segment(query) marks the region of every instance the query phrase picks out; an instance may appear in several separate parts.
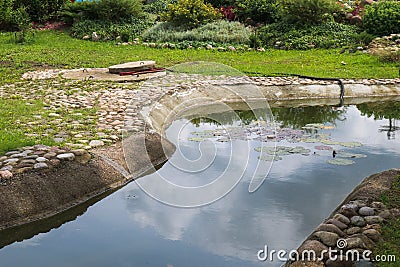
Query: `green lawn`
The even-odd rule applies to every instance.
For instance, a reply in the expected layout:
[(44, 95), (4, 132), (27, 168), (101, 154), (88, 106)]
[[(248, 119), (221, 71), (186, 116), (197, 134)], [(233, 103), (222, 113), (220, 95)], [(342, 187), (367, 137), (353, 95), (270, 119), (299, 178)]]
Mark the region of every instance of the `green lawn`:
[[(43, 105), (40, 101), (32, 101), (28, 104), (21, 100), (17, 99), (0, 99), (0, 155), (9, 150), (23, 146), (35, 144), (35, 139), (31, 137), (27, 137), (25, 134), (24, 127), (21, 126), (26, 123), (32, 121), (33, 116), (41, 114)], [(46, 142), (51, 140), (40, 140)]]
[(117, 46), (113, 43), (95, 42), (85, 41), (72, 38), (66, 33), (50, 31), (35, 32), (35, 38), (32, 44), (17, 45), (13, 41), (13, 35), (9, 33), (0, 34), (0, 84), (7, 82), (18, 80), (21, 74), (27, 70), (32, 69), (36, 63), (45, 63), (53, 66), (69, 68), (90, 67), (107, 67), (111, 65), (129, 61), (144, 60), (155, 60), (159, 66), (169, 67), (175, 64), (192, 61), (212, 61), (226, 64), (251, 75), (276, 76), (276, 73), (294, 73), (304, 75), (323, 77), (350, 78), (394, 78), (399, 76), (400, 63), (385, 63), (374, 57), (361, 52), (350, 54), (346, 52), (341, 54), (338, 49), (326, 50), (293, 51), (271, 50), (264, 52), (222, 52), (203, 50), (181, 50), (157, 49), (140, 46)]

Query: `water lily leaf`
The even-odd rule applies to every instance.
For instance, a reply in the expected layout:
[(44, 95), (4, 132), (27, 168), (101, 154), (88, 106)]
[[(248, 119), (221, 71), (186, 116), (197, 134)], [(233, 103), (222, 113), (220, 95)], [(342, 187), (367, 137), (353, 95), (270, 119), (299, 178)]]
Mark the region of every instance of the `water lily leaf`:
[(321, 142), (321, 140), (316, 138), (308, 138), (307, 139), (303, 139), (299, 140), (302, 142), (309, 143), (317, 143)]
[(325, 145), (321, 145), (313, 147), (318, 150), (333, 150), (333, 147)]
[(327, 160), (327, 163), (335, 165), (340, 165), (342, 166), (351, 165), (355, 163), (353, 160), (350, 160), (342, 158), (335, 158), (333, 159)]
[(338, 151), (336, 155), (336, 157), (347, 158), (365, 158), (368, 156), (364, 154), (352, 153), (342, 151)]
[(275, 155), (262, 155), (258, 157), (258, 159), (266, 161), (277, 161), (282, 160), (282, 157)]
[(257, 147), (256, 146), (255, 151), (260, 152), (264, 152), (271, 155), (275, 154), (276, 150), (275, 147), (272, 147), (264, 146), (262, 147)]
[(361, 143), (357, 142), (339, 142), (339, 145), (346, 147), (361, 147), (362, 145)]
[(212, 131), (208, 130), (200, 132), (191, 132), (191, 135), (193, 135), (203, 138), (211, 138), (215, 135), (212, 134)]
[(296, 154), (306, 154), (312, 151), (310, 150), (300, 146), (296, 146), (298, 147), (292, 148), (289, 152), (289, 153)]
[(321, 143), (328, 145), (338, 145), (339, 143), (339, 142), (327, 139), (328, 140), (322, 140)]
[(193, 137), (188, 139), (189, 141), (198, 142), (203, 142), (201, 141), (207, 140), (207, 138), (199, 137)]

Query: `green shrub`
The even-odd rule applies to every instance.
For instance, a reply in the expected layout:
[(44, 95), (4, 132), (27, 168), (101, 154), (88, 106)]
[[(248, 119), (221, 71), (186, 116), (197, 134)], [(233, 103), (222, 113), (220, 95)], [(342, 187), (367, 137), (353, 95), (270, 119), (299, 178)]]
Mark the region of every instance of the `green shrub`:
[(22, 7), (24, 7), (32, 20), (36, 22), (45, 22), (49, 20), (57, 19), (58, 17), (59, 11), (63, 8), (66, 3), (71, 2), (68, 0), (19, 0), (15, 2), (15, 9)]
[(380, 1), (366, 7), (363, 19), (363, 25), (365, 30), (369, 33), (379, 36), (383, 36), (388, 35), (394, 33), (400, 33), (400, 1)]
[(84, 2), (70, 3), (65, 6), (61, 14), (63, 21), (70, 25), (71, 25), (75, 22), (82, 20), (90, 20), (120, 23), (123, 22), (129, 22), (131, 18), (139, 18), (143, 17), (142, 10), (142, 2), (139, 0), (98, 0), (100, 1), (88, 2)]
[(234, 5), (236, 1), (234, 0), (205, 0), (205, 2), (210, 4), (214, 7), (217, 7), (218, 8), (222, 6), (227, 6)]
[(17, 43), (24, 43), (30, 40), (32, 36), (30, 31), (31, 29), (31, 20), (28, 13), (24, 7), (19, 8), (13, 12), (13, 20), (19, 31), (15, 34)]
[(351, 25), (346, 25), (333, 22), (329, 22), (309, 27), (296, 27), (293, 25), (286, 23), (278, 23), (267, 25), (259, 30), (257, 34), (258, 39), (260, 40), (263, 46), (284, 49), (291, 49), (304, 50), (314, 48), (335, 48), (354, 45), (357, 45), (359, 40), (358, 27)]
[(84, 37), (86, 35), (91, 36), (93, 32), (97, 33), (101, 40), (115, 40), (119, 35), (122, 41), (127, 41), (131, 38), (138, 37), (143, 33), (143, 31), (153, 24), (145, 19), (132, 19), (128, 22), (114, 23), (109, 21), (87, 20), (82, 20), (75, 22), (71, 28), (71, 34), (73, 37), (80, 38)]
[(281, 20), (285, 20), (287, 22), (291, 24), (303, 25), (305, 24), (312, 25), (316, 25), (333, 19), (332, 15), (337, 12), (340, 12), (340, 6), (336, 4), (336, 0), (279, 0), (280, 8), (279, 7)]
[(0, 30), (3, 31), (7, 31), (12, 29), (14, 25), (13, 22), (13, 8), (14, 0), (0, 0)]
[(172, 4), (176, 3), (176, 0), (157, 0), (157, 1), (147, 4), (143, 6), (143, 11), (149, 13), (155, 14), (157, 15), (167, 12), (169, 3), (170, 4)]
[(77, 2), (75, 3), (70, 3), (66, 4), (61, 12), (60, 11), (60, 16), (63, 21), (69, 25), (71, 25), (75, 22), (82, 20), (96, 20), (97, 16), (94, 11), (95, 7), (94, 9), (95, 2)]
[(210, 3), (205, 4), (203, 0), (178, 0), (177, 4), (169, 4), (167, 12), (162, 14), (161, 19), (165, 21), (170, 22), (176, 26), (181, 26), (189, 28), (193, 28), (216, 20), (221, 15), (214, 8)]
[(232, 44), (245, 44), (249, 43), (251, 32), (251, 30), (238, 22), (230, 22), (223, 20), (214, 22), (189, 30), (184, 27), (177, 27), (170, 23), (166, 22), (159, 23), (144, 32), (142, 36), (143, 40), (155, 42), (180, 42), (187, 41), (210, 42)]
[(246, 22), (251, 24), (260, 23), (270, 23), (274, 22), (277, 16), (278, 4), (277, 6), (276, 0), (244, 0), (236, 2), (235, 14), (242, 22)]
[(137, 17), (141, 15), (142, 9), (142, 2), (139, 0), (101, 0), (94, 3), (94, 11), (98, 19), (113, 22), (119, 22), (128, 20), (132, 17)]

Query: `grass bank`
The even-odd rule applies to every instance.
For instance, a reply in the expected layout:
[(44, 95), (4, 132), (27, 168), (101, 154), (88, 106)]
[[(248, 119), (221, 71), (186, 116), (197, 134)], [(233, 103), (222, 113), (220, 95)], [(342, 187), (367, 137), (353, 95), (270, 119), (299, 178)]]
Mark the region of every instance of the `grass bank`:
[[(400, 217), (390, 219), (387, 223), (383, 225), (382, 230), (382, 241), (378, 245), (376, 251), (374, 251), (376, 255), (396, 255), (396, 262), (379, 262), (378, 265), (380, 267), (395, 267), (399, 266), (400, 248)], [(400, 177), (397, 177), (395, 182), (393, 184), (391, 190), (386, 193), (382, 195), (382, 201), (387, 207), (391, 209), (395, 208), (400, 209)]]

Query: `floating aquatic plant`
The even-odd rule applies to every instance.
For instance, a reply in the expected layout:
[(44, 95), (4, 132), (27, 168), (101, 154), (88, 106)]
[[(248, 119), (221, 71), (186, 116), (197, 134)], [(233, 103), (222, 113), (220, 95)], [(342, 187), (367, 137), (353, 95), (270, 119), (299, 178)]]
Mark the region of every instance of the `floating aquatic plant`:
[(327, 160), (327, 163), (335, 165), (339, 165), (343, 166), (350, 165), (354, 164), (355, 162), (352, 160), (341, 158), (335, 158), (333, 159)]
[(339, 145), (346, 147), (361, 147), (362, 145), (361, 143), (357, 142), (339, 142)]
[(321, 145), (313, 147), (318, 150), (333, 150), (333, 147), (325, 145)]
[(264, 161), (277, 161), (282, 160), (282, 157), (275, 155), (262, 155), (257, 158)]
[(256, 146), (255, 151), (259, 152), (263, 152), (267, 154), (274, 155), (278, 155), (280, 156), (294, 154), (304, 154), (304, 155), (311, 152), (311, 150), (305, 148), (300, 146), (294, 147), (280, 146), (274, 147), (265, 146), (261, 147), (257, 147)]
[(368, 156), (364, 154), (352, 153), (342, 151), (338, 151), (336, 155), (336, 157), (347, 158), (365, 158)]
[(193, 137), (188, 139), (190, 141), (197, 142), (201, 142), (208, 139), (209, 138), (197, 137)]

